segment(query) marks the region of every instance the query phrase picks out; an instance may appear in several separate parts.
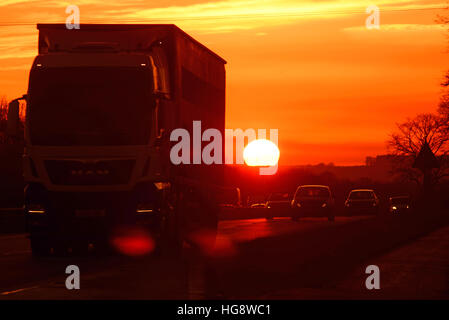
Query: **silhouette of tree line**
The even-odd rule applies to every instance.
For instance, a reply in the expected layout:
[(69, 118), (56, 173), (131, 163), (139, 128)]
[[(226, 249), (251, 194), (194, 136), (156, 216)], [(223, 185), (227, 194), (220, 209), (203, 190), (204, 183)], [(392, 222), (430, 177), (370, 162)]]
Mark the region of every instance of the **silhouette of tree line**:
[(24, 125), (25, 110), (26, 106), (22, 101), (20, 104), (20, 109), (19, 114), (20, 118), (19, 131), (18, 136), (13, 139), (9, 137), (6, 131), (7, 125), (8, 106), (8, 102), (5, 96), (1, 96), (0, 99), (0, 144), (23, 144), (24, 133), (23, 135)]
[[(439, 163), (439, 167), (432, 169), (432, 184), (435, 185), (449, 177), (449, 69), (445, 74), (441, 84), (442, 88), (442, 92), (439, 104), (435, 113), (427, 113), (419, 114), (401, 123), (398, 123), (396, 132), (392, 133), (390, 138), (387, 142), (390, 152), (398, 158), (394, 166), (394, 173), (398, 176), (405, 180), (416, 181), (420, 186), (423, 182), (423, 174), (417, 168), (413, 168), (413, 164), (419, 152), (424, 145), (428, 144), (431, 150), (437, 158)], [(439, 16), (437, 21), (449, 26), (449, 17)]]

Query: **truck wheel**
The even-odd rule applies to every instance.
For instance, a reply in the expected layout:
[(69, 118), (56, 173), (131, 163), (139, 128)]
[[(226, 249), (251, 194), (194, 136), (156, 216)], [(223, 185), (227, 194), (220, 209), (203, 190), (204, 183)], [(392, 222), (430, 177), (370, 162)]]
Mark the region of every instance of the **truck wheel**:
[(93, 245), (95, 254), (102, 256), (106, 256), (114, 254), (115, 251), (114, 251), (113, 247), (107, 238), (100, 238), (93, 241)]
[(79, 256), (82, 256), (87, 255), (89, 246), (89, 243), (86, 241), (80, 241), (82, 242), (77, 243), (79, 242), (73, 243), (71, 244), (72, 254)]
[(182, 231), (185, 242), (195, 249), (198, 249), (203, 252), (211, 253), (215, 245), (218, 226), (218, 220), (219, 206), (207, 192), (203, 190), (190, 190), (183, 194), (182, 209), (180, 222), (181, 222), (180, 228)]
[(163, 251), (172, 256), (180, 256), (184, 251), (184, 244), (190, 245), (194, 249), (199, 249), (206, 252), (210, 252), (214, 247), (218, 225), (218, 217), (219, 207), (205, 194), (185, 188), (177, 192), (174, 200), (175, 204), (173, 210), (169, 210), (166, 216), (163, 235), (161, 243)]
[(162, 226), (161, 224), (162, 230), (159, 244), (156, 248), (157, 252), (165, 256), (176, 257), (181, 256), (184, 242), (184, 237), (181, 220), (183, 212), (182, 194), (179, 192), (173, 192), (169, 200), (167, 200), (167, 205), (164, 209), (164, 216)]
[(53, 246), (53, 252), (55, 256), (59, 257), (63, 257), (68, 255), (68, 246), (66, 242), (64, 241), (58, 241), (60, 242), (55, 242)]
[(181, 231), (179, 228), (178, 219), (175, 212), (170, 212), (166, 215), (164, 223), (163, 229), (159, 245), (157, 249), (162, 255), (174, 257), (178, 257), (182, 254), (183, 242)]
[(51, 247), (48, 241), (44, 239), (32, 237), (30, 239), (30, 243), (32, 254), (35, 257), (42, 257), (49, 256), (51, 251)]

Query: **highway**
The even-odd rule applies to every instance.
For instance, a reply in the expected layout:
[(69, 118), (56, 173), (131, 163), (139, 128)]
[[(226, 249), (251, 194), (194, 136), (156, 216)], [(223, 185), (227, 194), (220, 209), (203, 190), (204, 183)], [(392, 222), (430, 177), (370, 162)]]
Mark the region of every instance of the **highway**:
[[(216, 248), (218, 259), (212, 259), (196, 252), (192, 249), (186, 249), (186, 257), (179, 259), (150, 255), (139, 257), (130, 257), (118, 255), (100, 255), (93, 253), (80, 257), (74, 256), (39, 258), (32, 258), (26, 234), (0, 235), (0, 299), (190, 299), (213, 298), (235, 298), (232, 292), (237, 292), (242, 288), (232, 288), (231, 282), (227, 283), (227, 288), (222, 288), (224, 278), (238, 278), (239, 254), (238, 250), (257, 241), (277, 238), (290, 235), (301, 235), (317, 232), (370, 218), (366, 217), (338, 217), (333, 224), (322, 218), (307, 218), (297, 222), (284, 218), (268, 221), (264, 219), (220, 221)], [(81, 282), (81, 290), (67, 290), (65, 286), (65, 268), (69, 265), (76, 265), (80, 268)], [(282, 290), (267, 280), (267, 291)], [(262, 248), (258, 248), (253, 254), (260, 255)], [(284, 242), (285, 249), (289, 244)], [(257, 264), (251, 267), (257, 268)]]

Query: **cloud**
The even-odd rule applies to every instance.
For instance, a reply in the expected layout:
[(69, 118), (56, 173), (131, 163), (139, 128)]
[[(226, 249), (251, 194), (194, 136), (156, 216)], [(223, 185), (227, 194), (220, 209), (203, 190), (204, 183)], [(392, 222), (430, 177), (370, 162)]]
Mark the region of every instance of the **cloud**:
[[(320, 1), (270, 0), (230, 0), (196, 4), (185, 6), (175, 6), (135, 10), (131, 8), (116, 8), (106, 11), (111, 19), (115, 16), (120, 15), (120, 19), (136, 21), (174, 22), (188, 29), (203, 32), (209, 32), (213, 30), (222, 31), (227, 29), (230, 31), (288, 24), (302, 20), (333, 18), (356, 14), (366, 14), (365, 10), (371, 1)], [(444, 6), (431, 2), (424, 3), (420, 1), (399, 0), (395, 1), (379, 0), (376, 4), (381, 8), (381, 12), (407, 10), (424, 10)]]
[[(0, 28), (0, 59), (4, 60), (8, 58), (24, 58), (31, 57), (36, 55), (37, 41), (37, 32), (35, 29), (28, 26), (21, 26), (19, 27), (4, 27)], [(2, 64), (0, 67), (4, 67)]]
[[(385, 31), (429, 31), (431, 32), (436, 31), (445, 31), (446, 26), (442, 24), (381, 24), (379, 30), (375, 30), (374, 32)], [(360, 31), (367, 32), (367, 28), (364, 26), (359, 26), (355, 27), (348, 27), (343, 29), (343, 31), (350, 32), (362, 32)], [(369, 31), (372, 32), (374, 31)]]
[[(372, 1), (338, 0), (305, 1), (291, 0), (220, 0), (216, 1), (198, 0), (180, 0), (175, 2), (160, 0), (149, 3), (145, 0), (126, 0), (105, 2), (98, 0), (79, 0), (76, 4), (80, 6), (81, 16), (81, 23), (175, 23), (183, 29), (194, 34), (211, 34), (230, 33), (243, 30), (254, 30), (258, 35), (263, 35), (267, 27), (286, 25), (308, 20), (339, 18), (355, 14), (366, 14), (365, 9)], [(0, 58), (17, 57), (30, 57), (36, 54), (36, 37), (35, 22), (56, 22), (65, 23), (65, 8), (69, 2), (58, 0), (3, 0), (0, 5), (0, 51)], [(429, 0), (376, 0), (381, 12), (396, 10), (423, 10), (444, 6), (441, 2)], [(406, 24), (381, 25), (381, 31), (439, 30), (442, 26), (434, 25)], [(344, 28), (345, 32), (354, 32), (364, 30), (363, 26)]]
[(22, 65), (6, 66), (1, 66), (0, 68), (0, 72), (5, 71), (25, 70), (29, 70), (30, 66), (30, 64), (20, 64)]

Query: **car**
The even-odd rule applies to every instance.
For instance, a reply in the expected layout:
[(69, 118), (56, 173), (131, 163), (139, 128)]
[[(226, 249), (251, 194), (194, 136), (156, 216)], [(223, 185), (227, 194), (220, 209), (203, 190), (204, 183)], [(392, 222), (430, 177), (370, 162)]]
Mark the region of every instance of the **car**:
[(221, 191), (218, 197), (219, 206), (223, 208), (239, 208), (242, 206), (241, 199), (241, 192), (239, 188), (235, 187), (230, 187), (232, 188), (221, 188)]
[(320, 185), (303, 185), (298, 187), (291, 202), (292, 214), (292, 219), (297, 220), (302, 217), (327, 217), (329, 221), (334, 221), (335, 219), (334, 207), (335, 201), (330, 189), (328, 186)]
[(389, 197), (389, 212), (393, 214), (398, 214), (407, 213), (411, 211), (411, 200), (409, 196), (397, 196), (393, 197)]
[(349, 194), (345, 202), (345, 208), (346, 212), (350, 215), (359, 214), (378, 214), (379, 210), (379, 200), (374, 190), (370, 189), (353, 189)]
[(266, 208), (269, 209), (267, 217), (269, 220), (276, 216), (284, 216), (290, 209), (291, 197), (291, 193), (285, 192), (276, 192), (270, 194), (266, 203)]
[(221, 192), (218, 195), (218, 201), (220, 209), (221, 212), (226, 215), (231, 213), (237, 210), (242, 207), (241, 198), (241, 192), (239, 188), (235, 187), (231, 187), (229, 188), (221, 188)]
[(246, 205), (251, 208), (266, 208), (267, 196), (266, 194), (250, 194), (252, 195), (248, 195), (246, 201)]
[(266, 203), (255, 203), (253, 204), (252, 205), (251, 203), (250, 208), (267, 208)]

